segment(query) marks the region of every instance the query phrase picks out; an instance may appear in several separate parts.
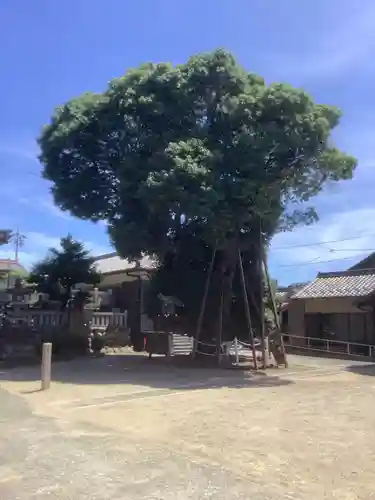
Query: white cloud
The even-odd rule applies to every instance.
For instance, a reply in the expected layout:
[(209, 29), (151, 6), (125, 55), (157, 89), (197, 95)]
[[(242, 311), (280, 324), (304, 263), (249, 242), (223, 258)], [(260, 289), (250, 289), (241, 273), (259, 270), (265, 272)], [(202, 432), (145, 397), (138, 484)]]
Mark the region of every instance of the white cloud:
[(72, 216), (68, 212), (64, 212), (57, 207), (49, 197), (44, 196), (32, 197), (26, 196), (22, 196), (17, 199), (18, 203), (31, 207), (35, 210), (41, 209), (41, 210), (50, 215), (66, 220), (71, 220)]
[[(30, 268), (33, 264), (34, 263), (40, 259), (40, 255), (38, 253), (26, 252), (23, 251), (19, 252), (19, 261), (25, 268), (30, 269)], [(3, 259), (7, 259), (14, 260), (15, 256), (15, 254), (14, 250), (9, 249), (5, 250), (1, 249), (0, 252), (0, 258)]]
[(54, 204), (52, 200), (44, 199), (40, 199), (39, 202), (40, 206), (46, 210), (50, 214), (59, 218), (66, 220), (71, 220), (72, 216), (67, 212), (65, 212), (61, 210)]
[[(53, 236), (40, 232), (35, 232), (32, 231), (24, 233), (26, 240), (19, 253), (19, 260), (21, 264), (28, 268), (37, 261), (45, 257), (50, 247), (59, 248), (60, 244), (60, 237)], [(101, 255), (113, 251), (109, 245), (108, 246), (100, 245), (91, 241), (83, 241), (85, 248), (94, 256)], [(15, 258), (15, 252), (14, 245), (10, 244), (5, 246), (0, 247), (0, 258), (13, 259)]]
[(25, 140), (27, 141), (6, 141), (0, 142), (0, 152), (7, 155), (17, 157), (26, 160), (34, 161), (39, 163), (38, 159), (39, 151), (35, 141)]
[[(306, 50), (294, 57), (280, 53), (271, 56), (278, 68), (282, 71), (286, 70), (289, 76), (294, 75), (309, 79), (322, 76), (326, 78), (333, 75), (335, 76), (355, 65), (362, 63), (375, 53), (375, 2), (371, 0), (364, 0), (356, 5), (351, 2), (332, 12), (330, 8), (326, 14), (328, 21), (320, 26), (312, 27), (310, 31), (316, 39), (313, 50)], [(340, 7), (340, 3), (336, 4)]]
[(48, 235), (44, 233), (38, 232), (28, 232), (24, 235), (26, 236), (25, 246), (37, 249), (48, 249), (52, 247), (58, 247), (60, 243), (60, 238)]
[(85, 248), (89, 251), (92, 256), (98, 256), (113, 252), (115, 250), (109, 245), (107, 246), (99, 245), (95, 243), (90, 241), (86, 241), (85, 243), (84, 241)]
[(320, 263), (325, 264), (324, 268), (332, 261), (331, 268), (340, 265), (344, 268), (350, 266), (350, 261), (346, 267), (346, 260), (353, 259), (360, 260), (375, 250), (375, 231), (372, 227), (371, 221), (375, 220), (375, 208), (363, 208), (355, 210), (347, 211), (327, 217), (314, 226), (304, 227), (289, 233), (282, 233), (275, 236), (271, 245), (270, 257), (275, 268), (279, 268), (311, 266), (318, 272)]
[[(49, 236), (43, 233), (37, 232), (28, 232), (23, 234), (26, 238), (24, 243), (21, 247), (19, 254), (19, 260), (21, 264), (28, 268), (34, 263), (45, 256), (49, 248), (58, 246), (60, 239), (55, 237)], [(15, 258), (15, 248), (13, 242), (8, 245), (0, 247), (0, 258), (13, 259)]]
[(364, 7), (357, 15), (353, 15), (352, 8), (350, 11), (350, 16), (340, 22), (340, 17), (336, 20), (337, 24), (337, 29), (328, 37), (323, 42), (320, 46), (319, 53), (303, 69), (306, 74), (310, 71), (314, 74), (329, 73), (336, 73), (347, 68), (353, 64), (364, 60), (375, 49), (375, 11), (373, 3)]

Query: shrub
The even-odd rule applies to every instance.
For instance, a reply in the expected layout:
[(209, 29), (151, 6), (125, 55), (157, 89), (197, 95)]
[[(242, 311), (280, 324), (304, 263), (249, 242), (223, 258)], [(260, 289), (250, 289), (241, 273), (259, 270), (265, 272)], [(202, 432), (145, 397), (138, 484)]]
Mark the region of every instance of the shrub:
[(86, 354), (88, 349), (88, 338), (86, 334), (78, 334), (69, 332), (64, 328), (59, 327), (57, 328), (50, 329), (41, 333), (36, 345), (36, 349), (39, 356), (41, 356), (43, 343), (48, 342), (52, 343), (52, 354), (57, 357), (63, 358), (82, 355)]
[(105, 346), (105, 342), (103, 336), (96, 333), (96, 334), (93, 335), (91, 339), (91, 347), (92, 351), (96, 354), (99, 354), (104, 347)]

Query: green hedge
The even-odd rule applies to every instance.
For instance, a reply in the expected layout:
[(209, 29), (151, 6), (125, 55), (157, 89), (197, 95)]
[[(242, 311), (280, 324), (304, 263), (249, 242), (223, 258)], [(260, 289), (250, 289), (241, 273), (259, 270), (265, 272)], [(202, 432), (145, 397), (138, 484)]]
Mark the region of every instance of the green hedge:
[(52, 354), (56, 357), (61, 357), (61, 358), (85, 355), (88, 351), (88, 336), (85, 334), (78, 334), (69, 332), (65, 329), (57, 328), (42, 333), (37, 342), (36, 348), (38, 355), (42, 355), (42, 347), (43, 343), (48, 342), (52, 343)]

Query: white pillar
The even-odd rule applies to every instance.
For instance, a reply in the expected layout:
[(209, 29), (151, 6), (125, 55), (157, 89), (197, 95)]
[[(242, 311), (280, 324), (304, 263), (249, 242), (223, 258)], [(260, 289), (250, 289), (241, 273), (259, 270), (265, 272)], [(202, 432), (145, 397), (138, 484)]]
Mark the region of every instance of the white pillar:
[(52, 343), (43, 343), (42, 355), (41, 372), (41, 389), (46, 390), (50, 388), (51, 378), (51, 372), (52, 350)]
[(235, 360), (237, 366), (239, 363), (239, 357), (238, 344), (238, 340), (236, 336), (234, 340), (235, 356)]
[(168, 333), (168, 355), (167, 353), (168, 358), (171, 358), (173, 350), (173, 333)]

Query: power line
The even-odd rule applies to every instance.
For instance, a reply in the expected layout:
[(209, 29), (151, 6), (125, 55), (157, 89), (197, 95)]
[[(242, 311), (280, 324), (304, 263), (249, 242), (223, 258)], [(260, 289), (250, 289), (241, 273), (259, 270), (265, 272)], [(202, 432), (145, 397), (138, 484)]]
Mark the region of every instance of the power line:
[[(347, 257), (342, 258), (338, 259), (322, 260), (309, 261), (296, 264), (281, 264), (277, 267), (284, 267), (282, 268), (289, 267), (299, 267), (309, 265), (323, 264), (336, 262), (340, 262), (346, 260), (351, 260), (356, 258), (362, 255), (362, 253)], [(371, 251), (375, 251), (374, 249)]]
[(289, 246), (272, 248), (272, 251), (286, 250), (296, 248), (302, 248), (316, 246), (326, 245), (328, 244), (341, 242), (350, 241), (367, 237), (373, 237), (375, 236), (374, 232), (369, 234), (365, 234), (360, 236), (356, 236), (348, 238), (344, 238), (340, 239), (332, 240), (321, 242), (311, 243), (296, 245), (291, 245)]

